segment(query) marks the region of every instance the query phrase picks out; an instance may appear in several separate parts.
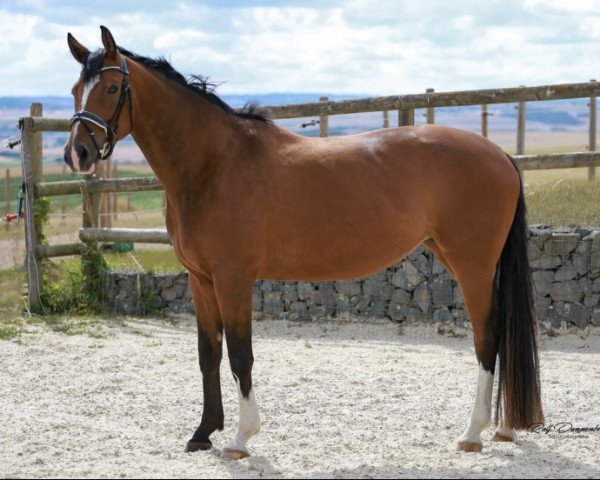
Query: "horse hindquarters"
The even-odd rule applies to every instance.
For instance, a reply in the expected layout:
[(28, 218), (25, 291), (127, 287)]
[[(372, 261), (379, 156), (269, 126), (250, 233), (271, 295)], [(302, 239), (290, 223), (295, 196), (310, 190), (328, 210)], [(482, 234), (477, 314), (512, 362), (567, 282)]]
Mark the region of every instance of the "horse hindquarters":
[[(534, 311), (531, 277), (527, 255), (527, 230), (525, 202), (521, 183), (510, 228), (497, 226), (492, 238), (507, 238), (499, 249), (487, 246), (486, 242), (468, 243), (461, 244), (456, 235), (449, 230), (438, 232), (438, 236), (426, 244), (452, 272), (461, 287), (473, 330), (476, 354), (479, 364), (479, 371), (476, 398), (468, 426), (459, 440), (459, 449), (467, 451), (480, 451), (482, 447), (480, 433), (491, 421), (491, 396), (497, 356), (499, 356), (499, 388), (496, 409), (496, 422), (502, 417), (493, 440), (514, 440), (514, 429), (523, 429), (535, 423), (543, 422), (539, 376), (537, 336)], [(472, 240), (478, 235), (474, 231)]]

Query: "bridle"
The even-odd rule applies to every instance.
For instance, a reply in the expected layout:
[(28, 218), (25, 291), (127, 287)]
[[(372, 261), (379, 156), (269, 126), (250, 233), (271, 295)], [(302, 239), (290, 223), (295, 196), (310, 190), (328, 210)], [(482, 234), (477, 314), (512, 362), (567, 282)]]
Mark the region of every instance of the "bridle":
[[(132, 106), (130, 88), (128, 80), (128, 71), (126, 59), (122, 56), (121, 66), (110, 66), (104, 67), (99, 70), (99, 74), (108, 71), (119, 71), (124, 75), (121, 84), (121, 91), (118, 103), (112, 116), (108, 121), (91, 112), (82, 109), (71, 117), (70, 129), (79, 120), (85, 128), (97, 150), (97, 159), (106, 160), (111, 154), (114, 148), (116, 141), (115, 139), (121, 112), (127, 98), (129, 96), (130, 123), (132, 120)], [(105, 140), (101, 148), (98, 144), (93, 129), (88, 122), (97, 126), (103, 130), (105, 135)]]

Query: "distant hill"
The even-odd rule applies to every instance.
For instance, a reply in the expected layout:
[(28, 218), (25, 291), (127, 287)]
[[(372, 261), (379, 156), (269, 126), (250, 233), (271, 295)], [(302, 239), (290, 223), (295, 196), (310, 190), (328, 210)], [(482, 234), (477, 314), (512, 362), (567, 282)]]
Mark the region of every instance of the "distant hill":
[[(567, 128), (582, 125), (587, 122), (588, 114), (587, 99), (575, 99), (573, 100), (563, 100), (536, 102), (532, 102), (527, 105), (527, 112), (528, 128), (540, 128), (544, 125), (559, 129)], [(30, 104), (34, 102), (42, 102), (46, 116), (54, 116), (61, 114), (68, 116), (73, 112), (73, 101), (71, 97), (44, 96), (46, 97), (0, 97), (0, 122), (12, 121), (28, 114)], [(247, 101), (256, 101), (263, 106), (316, 102), (322, 96), (326, 96), (331, 100), (337, 100), (363, 98), (369, 96), (363, 94), (345, 95), (310, 93), (270, 93), (266, 94), (230, 95), (226, 94), (220, 95), (223, 100), (234, 108), (243, 106)], [(465, 114), (467, 118), (479, 113), (479, 107), (449, 107), (436, 110), (436, 118), (442, 119), (454, 117), (458, 114)], [(511, 119), (516, 118), (516, 110), (513, 104), (489, 105), (489, 110), (496, 116)], [(479, 120), (470, 127), (474, 129), (478, 128)], [(493, 118), (490, 123), (495, 123)]]

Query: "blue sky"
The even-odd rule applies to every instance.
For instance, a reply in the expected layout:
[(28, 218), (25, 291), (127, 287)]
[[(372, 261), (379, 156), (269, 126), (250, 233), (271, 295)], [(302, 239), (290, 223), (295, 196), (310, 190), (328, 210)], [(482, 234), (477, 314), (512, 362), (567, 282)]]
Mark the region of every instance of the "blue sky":
[(166, 56), (180, 72), (208, 75), (214, 81), (225, 82), (218, 90), (223, 93), (249, 94), (279, 92), (315, 92), (385, 95), (420, 92), (431, 86), (439, 91), (587, 81), (600, 76), (600, 2), (592, 0), (313, 0), (261, 0), (149, 1), (97, 0), (70, 2), (63, 0), (0, 0), (0, 96), (43, 95), (67, 95), (79, 72), (66, 44), (66, 32), (71, 32), (91, 50), (100, 46), (99, 24), (110, 28), (118, 44), (137, 53), (154, 57)]

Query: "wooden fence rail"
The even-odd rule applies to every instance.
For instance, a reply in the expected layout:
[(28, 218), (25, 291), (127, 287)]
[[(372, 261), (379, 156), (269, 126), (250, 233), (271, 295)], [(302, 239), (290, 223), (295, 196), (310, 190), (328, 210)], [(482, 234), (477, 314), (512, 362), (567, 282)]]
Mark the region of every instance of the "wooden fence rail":
[(522, 87), (499, 89), (447, 92), (437, 92), (369, 98), (354, 100), (331, 101), (268, 107), (275, 119), (291, 118), (324, 115), (332, 115), (380, 111), (387, 110), (409, 110), (413, 109), (505, 103), (511, 103), (578, 98), (584, 98), (600, 96), (600, 82), (586, 82), (574, 84), (560, 84), (532, 87)]
[(85, 242), (108, 241), (112, 242), (121, 241), (121, 242), (128, 241), (143, 243), (147, 243), (170, 244), (170, 242), (166, 229), (141, 229), (119, 228), (82, 228), (79, 232), (80, 239)]
[[(393, 110), (409, 110), (413, 109), (505, 103), (511, 103), (593, 97), (600, 96), (600, 82), (585, 82), (573, 84), (558, 84), (533, 87), (518, 87), (512, 88), (446, 92), (429, 92), (421, 94), (411, 94), (336, 101), (327, 100), (309, 103), (272, 106), (266, 106), (270, 111), (274, 119), (296, 118), (313, 116), (349, 114)], [(53, 119), (42, 117), (31, 117), (31, 126), (34, 131), (68, 131), (70, 127), (70, 119)]]
[(146, 191), (158, 191), (164, 189), (156, 177), (134, 177), (132, 178), (110, 179), (98, 179), (48, 182), (40, 182), (35, 185), (35, 192), (37, 196), (55, 196), (87, 193), (87, 194), (110, 193), (135, 192)]
[[(156, 177), (144, 177), (117, 179), (86, 178), (81, 180), (52, 182), (43, 182), (42, 170), (41, 131), (69, 131), (70, 119), (51, 119), (43, 117), (41, 104), (32, 104), (31, 116), (21, 119), (23, 160), (28, 214), (26, 220), (27, 269), (28, 273), (28, 298), (31, 311), (38, 312), (42, 310), (40, 295), (42, 290), (39, 264), (42, 258), (71, 255), (85, 255), (89, 245), (101, 241), (130, 241), (146, 243), (170, 243), (165, 229), (126, 229), (98, 228), (99, 193), (152, 191), (163, 190)], [(331, 101), (324, 97), (317, 102), (279, 106), (267, 106), (274, 119), (279, 119), (320, 116), (320, 136), (328, 136), (328, 116), (333, 115), (383, 111), (385, 127), (389, 125), (389, 110), (398, 110), (398, 125), (414, 125), (414, 109), (427, 109), (427, 123), (435, 122), (434, 107), (482, 105), (482, 126), (487, 134), (487, 105), (501, 103), (519, 103), (519, 154), (524, 148), (525, 102), (547, 100), (582, 98), (590, 98), (590, 152), (544, 155), (519, 155), (514, 158), (522, 170), (576, 167), (589, 167), (591, 179), (594, 166), (600, 166), (600, 152), (595, 152), (596, 144), (596, 106), (595, 97), (600, 95), (600, 82), (591, 81), (583, 83), (451, 92), (435, 92), (429, 88), (425, 94), (398, 95), (354, 100)], [(40, 245), (41, 232), (37, 231), (33, 216), (36, 198), (72, 194), (82, 194), (84, 206), (83, 227), (79, 233), (80, 242), (56, 245)]]

